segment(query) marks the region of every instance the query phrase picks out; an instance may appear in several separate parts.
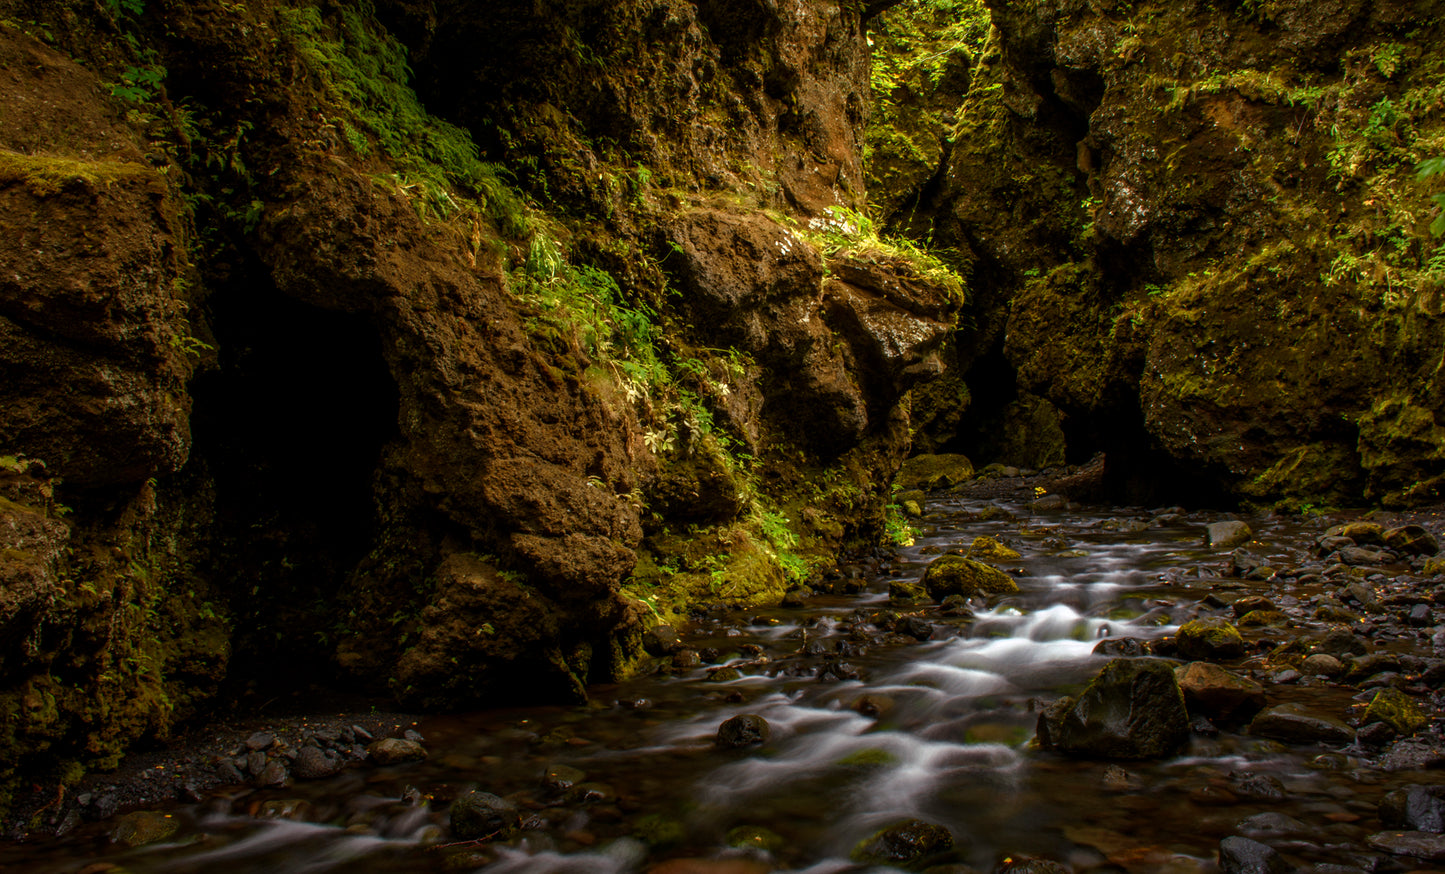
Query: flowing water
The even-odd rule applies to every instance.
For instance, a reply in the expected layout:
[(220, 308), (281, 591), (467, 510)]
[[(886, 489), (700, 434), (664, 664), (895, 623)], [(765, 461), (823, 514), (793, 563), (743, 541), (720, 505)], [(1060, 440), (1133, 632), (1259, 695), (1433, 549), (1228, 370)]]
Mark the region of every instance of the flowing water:
[[(718, 653), (710, 664), (593, 691), (592, 705), (495, 711), (423, 722), (430, 760), (262, 792), (247, 789), (169, 811), (183, 826), (171, 840), (132, 850), (110, 844), (103, 824), (82, 828), (62, 842), (13, 848), (0, 855), (0, 868), (41, 872), (104, 871), (108, 863), (132, 872), (396, 872), (470, 870), (626, 874), (671, 858), (734, 859), (739, 871), (766, 870), (737, 860), (818, 873), (850, 869), (851, 848), (879, 828), (912, 816), (948, 827), (957, 849), (943, 860), (992, 872), (1007, 859), (1038, 857), (1081, 870), (1148, 872), (1211, 871), (1220, 839), (1242, 833), (1270, 843), (1301, 865), (1332, 863), (1376, 871), (1381, 855), (1364, 848), (1381, 794), (1404, 782), (1439, 782), (1420, 773), (1386, 775), (1344, 752), (1288, 746), (1239, 734), (1196, 735), (1185, 756), (1158, 762), (1107, 763), (1069, 759), (1030, 748), (1041, 704), (1081, 687), (1108, 659), (1092, 652), (1102, 638), (1163, 636), (1203, 609), (1199, 601), (1217, 587), (1242, 585), (1213, 576), (1222, 559), (1201, 547), (1202, 515), (1141, 531), (1122, 523), (1148, 514), (1030, 514), (1025, 506), (956, 501), (932, 504), (923, 535), (853, 596), (821, 596), (806, 607), (714, 616), (687, 630), (688, 645)], [(878, 633), (890, 582), (917, 580), (932, 557), (986, 533), (1006, 538), (1024, 558), (999, 564), (1017, 575), (1022, 593), (958, 617), (920, 608), (934, 632), (923, 642)], [(507, 797), (522, 808), (525, 830), (505, 847), (450, 843), (444, 832), (446, 800), (473, 787)], [(745, 712), (766, 718), (772, 735), (762, 747), (723, 750), (714, 743), (719, 723)], [(1308, 543), (1287, 521), (1257, 520), (1256, 532), (1264, 543)], [(562, 764), (586, 773), (565, 793), (544, 787), (543, 773)], [(1341, 716), (1349, 710), (1351, 689), (1288, 688), (1289, 695), (1334, 696)], [(711, 677), (720, 664), (739, 667), (739, 678)]]

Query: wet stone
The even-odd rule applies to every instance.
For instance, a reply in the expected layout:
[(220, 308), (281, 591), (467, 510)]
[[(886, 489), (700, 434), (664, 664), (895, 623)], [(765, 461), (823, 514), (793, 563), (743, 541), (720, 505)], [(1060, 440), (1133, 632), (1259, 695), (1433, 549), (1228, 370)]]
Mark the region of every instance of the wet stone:
[(764, 718), (755, 714), (742, 714), (724, 721), (719, 727), (716, 737), (716, 743), (719, 747), (730, 748), (738, 748), (766, 743), (770, 736), (770, 727)]
[(165, 840), (173, 836), (179, 830), (180, 822), (172, 816), (155, 811), (141, 810), (126, 814), (120, 818), (110, 835), (113, 841), (128, 847), (137, 847)]
[(1077, 698), (1062, 698), (1042, 712), (1036, 725), (1040, 747), (1078, 756), (1129, 759), (1159, 758), (1176, 754), (1189, 738), (1189, 718), (1181, 690), (1168, 663), (1155, 659), (1116, 659), (1110, 662)]
[(275, 742), (275, 738), (273, 734), (269, 732), (257, 732), (250, 735), (245, 742), (245, 747), (250, 750), (257, 751), (269, 749)]
[(585, 772), (577, 768), (563, 764), (555, 764), (548, 767), (543, 776), (542, 782), (544, 787), (551, 791), (559, 793), (568, 791), (578, 784), (585, 782), (587, 776)]
[(907, 867), (913, 867), (933, 856), (953, 848), (954, 842), (953, 836), (945, 827), (917, 819), (911, 819), (885, 827), (857, 844), (850, 855), (852, 861), (864, 864), (901, 865)]
[(291, 777), (284, 761), (279, 758), (271, 758), (261, 772), (255, 779), (255, 784), (260, 787), (286, 787), (291, 785)]
[(1215, 617), (1207, 617), (1189, 621), (1181, 626), (1174, 639), (1180, 652), (1184, 657), (1194, 660), (1227, 660), (1237, 658), (1245, 653), (1247, 646), (1242, 636), (1235, 627), (1223, 619)]
[(1286, 703), (1269, 708), (1256, 716), (1249, 726), (1250, 735), (1293, 743), (1311, 743), (1344, 744), (1354, 740), (1354, 731), (1338, 719), (1309, 712), (1303, 705), (1296, 703)]
[(463, 840), (492, 839), (506, 839), (521, 826), (520, 814), (512, 803), (496, 795), (476, 790), (472, 790), (459, 797), (453, 802), (449, 816), (451, 830), (454, 836)]
[(342, 762), (338, 757), (328, 754), (320, 748), (313, 746), (307, 746), (299, 750), (293, 763), (292, 770), (296, 777), (309, 780), (316, 779), (321, 779), (333, 776), (341, 770)]
[(1387, 828), (1440, 834), (1445, 833), (1445, 786), (1435, 785), (1412, 785), (1388, 793), (1382, 800), (1378, 809), (1379, 818)]
[(1268, 845), (1245, 837), (1231, 836), (1221, 841), (1218, 853), (1219, 869), (1224, 874), (1285, 874), (1293, 869), (1280, 854)]
[(1204, 537), (1204, 545), (1219, 548), (1228, 548), (1237, 546), (1250, 540), (1253, 535), (1252, 531), (1248, 525), (1241, 521), (1232, 520), (1213, 523), (1207, 526)]
[(427, 752), (417, 741), (400, 738), (386, 738), (372, 743), (366, 747), (366, 755), (375, 764), (386, 766), (427, 759)]
[(1393, 855), (1411, 857), (1434, 861), (1445, 861), (1445, 836), (1417, 831), (1393, 831), (1373, 834), (1368, 837), (1367, 842), (1370, 846)]

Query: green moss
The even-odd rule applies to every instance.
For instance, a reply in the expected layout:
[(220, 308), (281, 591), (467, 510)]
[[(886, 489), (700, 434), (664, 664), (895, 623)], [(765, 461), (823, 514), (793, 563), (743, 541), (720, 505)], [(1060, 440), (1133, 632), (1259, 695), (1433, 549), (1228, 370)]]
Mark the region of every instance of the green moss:
[(1017, 583), (1005, 573), (981, 562), (955, 555), (946, 555), (932, 561), (926, 570), (922, 581), (930, 596), (937, 602), (951, 595), (957, 594), (967, 596), (978, 594), (996, 595), (1017, 593), (1019, 589)]
[(1407, 736), (1415, 733), (1428, 723), (1429, 719), (1409, 695), (1393, 687), (1386, 687), (1379, 690), (1366, 708), (1363, 718), (1363, 723), (1383, 722), (1400, 735)]
[(0, 152), (0, 186), (17, 183), (25, 184), (35, 196), (50, 196), (75, 185), (92, 192), (123, 181), (140, 181), (158, 186), (162, 185), (154, 171), (145, 164), (106, 160), (86, 160), (64, 157)]

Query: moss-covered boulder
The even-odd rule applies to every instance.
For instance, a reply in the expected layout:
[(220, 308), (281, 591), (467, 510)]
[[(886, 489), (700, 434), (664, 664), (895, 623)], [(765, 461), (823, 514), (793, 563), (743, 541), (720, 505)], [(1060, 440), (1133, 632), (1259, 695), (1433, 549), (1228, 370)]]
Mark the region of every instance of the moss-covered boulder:
[(1399, 735), (1406, 736), (1413, 734), (1425, 726), (1429, 720), (1427, 716), (1411, 697), (1404, 692), (1394, 687), (1384, 687), (1378, 691), (1367, 706), (1363, 718), (1363, 723), (1381, 722), (1387, 725)]
[(942, 454), (938, 455), (920, 455), (907, 459), (894, 482), (901, 489), (916, 489), (926, 491), (933, 491), (951, 488), (969, 481), (974, 477), (974, 466), (966, 456), (958, 454)]
[(141, 810), (126, 814), (120, 818), (112, 832), (112, 840), (127, 847), (137, 847), (165, 840), (176, 834), (181, 822), (171, 814), (162, 813), (158, 811)]
[(1181, 626), (1176, 635), (1176, 643), (1181, 655), (1192, 660), (1213, 661), (1236, 659), (1247, 651), (1247, 643), (1236, 627), (1224, 619), (1216, 617), (1206, 617), (1190, 621)]
[(1041, 748), (1076, 756), (1096, 758), (1145, 759), (1172, 756), (1181, 750), (1189, 737), (1189, 717), (1185, 699), (1171, 666), (1161, 659), (1113, 659), (1077, 698), (1065, 697), (1046, 709), (1039, 717), (1036, 734)]
[(975, 538), (968, 550), (967, 557), (972, 559), (996, 561), (1014, 561), (1021, 558), (1021, 554), (1016, 550), (1005, 545), (996, 538), (984, 535)]
[(859, 842), (850, 854), (850, 860), (860, 864), (900, 866), (908, 869), (919, 867), (932, 857), (953, 848), (955, 839), (946, 827), (918, 819), (911, 819), (887, 826)]
[(940, 602), (951, 595), (983, 595), (1016, 594), (1019, 590), (1017, 583), (1005, 573), (982, 562), (956, 555), (946, 555), (932, 561), (925, 572), (922, 582), (930, 597)]

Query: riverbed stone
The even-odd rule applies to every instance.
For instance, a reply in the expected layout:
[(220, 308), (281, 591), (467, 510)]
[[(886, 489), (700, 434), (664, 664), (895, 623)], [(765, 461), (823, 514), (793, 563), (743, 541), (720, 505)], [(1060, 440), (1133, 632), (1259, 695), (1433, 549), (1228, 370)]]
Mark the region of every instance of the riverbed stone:
[(642, 637), (642, 644), (645, 651), (649, 654), (655, 656), (661, 656), (669, 654), (682, 645), (675, 627), (668, 625), (658, 625), (645, 632)]
[(1282, 874), (1294, 870), (1278, 852), (1266, 844), (1242, 836), (1230, 836), (1221, 841), (1218, 853), (1219, 868), (1222, 874)]
[(1433, 861), (1445, 861), (1445, 836), (1419, 831), (1390, 831), (1370, 835), (1365, 841), (1372, 847), (1397, 856), (1406, 856)]
[(1413, 556), (1434, 556), (1440, 552), (1440, 543), (1434, 534), (1419, 525), (1410, 524), (1385, 531), (1384, 540), (1386, 546), (1397, 552)]
[(1378, 806), (1378, 814), (1381, 821), (1387, 828), (1440, 834), (1445, 832), (1445, 786), (1413, 784), (1387, 793)]
[(1383, 722), (1401, 736), (1408, 736), (1418, 731), (1428, 723), (1428, 718), (1412, 698), (1401, 690), (1391, 687), (1386, 687), (1378, 690), (1367, 707), (1363, 717), (1364, 723)]
[(1327, 653), (1314, 653), (1304, 659), (1300, 666), (1301, 672), (1307, 675), (1329, 678), (1335, 678), (1341, 676), (1348, 668), (1336, 657)]
[(330, 777), (339, 772), (343, 764), (340, 758), (330, 754), (315, 746), (307, 746), (299, 750), (292, 764), (292, 772), (297, 778), (310, 780)]
[(1190, 723), (1184, 697), (1170, 665), (1161, 659), (1112, 659), (1077, 698), (1065, 697), (1047, 708), (1038, 718), (1038, 740), (1041, 747), (1076, 756), (1125, 759), (1161, 758), (1176, 754), (1188, 740)]
[(764, 718), (756, 714), (740, 714), (725, 721), (719, 726), (716, 736), (716, 744), (721, 747), (736, 748), (763, 744), (767, 742), (770, 736), (770, 726)]
[(1246, 523), (1236, 520), (1227, 520), (1213, 523), (1207, 526), (1205, 531), (1204, 542), (1206, 546), (1222, 549), (1235, 547), (1247, 542), (1252, 538), (1253, 532)]
[(1340, 562), (1353, 567), (1375, 567), (1388, 564), (1393, 560), (1392, 556), (1382, 551), (1369, 549), (1361, 547), (1347, 547), (1339, 551)]
[(983, 535), (975, 538), (967, 551), (967, 557), (980, 560), (1001, 561), (1013, 561), (1021, 558), (1021, 554), (992, 536)]
[(929, 600), (927, 588), (920, 582), (895, 580), (889, 582), (889, 601), (894, 604), (910, 605), (914, 603)]
[(452, 804), (449, 816), (451, 829), (454, 836), (462, 840), (473, 840), (485, 838), (506, 839), (516, 832), (521, 822), (519, 811), (511, 802), (494, 794), (472, 789), (457, 798)]
[(850, 860), (862, 864), (898, 865), (912, 868), (933, 856), (954, 848), (954, 839), (950, 831), (945, 827), (919, 819), (909, 819), (883, 828), (858, 843), (850, 854)]
[(1236, 723), (1247, 721), (1263, 707), (1266, 699), (1264, 689), (1259, 683), (1209, 662), (1196, 661), (1176, 668), (1174, 673), (1190, 712), (1203, 715), (1217, 722)]
[(1250, 724), (1248, 730), (1251, 735), (1292, 743), (1311, 743), (1344, 744), (1354, 740), (1354, 731), (1340, 720), (1313, 712), (1300, 703), (1290, 702), (1269, 708), (1259, 714)]
[(564, 764), (554, 764), (547, 767), (542, 778), (542, 783), (545, 788), (556, 793), (563, 793), (586, 781), (587, 775), (583, 770)]
[(1224, 619), (1217, 617), (1205, 617), (1189, 621), (1181, 626), (1175, 637), (1176, 645), (1181, 655), (1192, 660), (1230, 660), (1243, 655), (1247, 648), (1246, 642), (1236, 627)]
[(1019, 590), (1017, 584), (1011, 577), (996, 568), (982, 562), (956, 555), (944, 555), (933, 561), (926, 570), (922, 581), (930, 597), (937, 602), (956, 594), (967, 596), (977, 594), (1016, 594)]
[(180, 822), (174, 816), (156, 811), (140, 810), (125, 814), (118, 821), (111, 834), (112, 841), (128, 847), (137, 847), (168, 839), (179, 830)]
[(1378, 523), (1367, 521), (1356, 521), (1333, 526), (1324, 533), (1326, 537), (1343, 537), (1348, 538), (1356, 544), (1361, 546), (1376, 545), (1382, 546), (1386, 544), (1385, 529)]
[(402, 738), (386, 738), (374, 742), (366, 747), (366, 754), (374, 764), (386, 766), (427, 759), (427, 751), (420, 743)]

